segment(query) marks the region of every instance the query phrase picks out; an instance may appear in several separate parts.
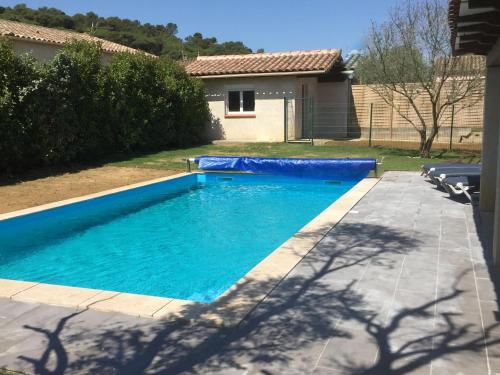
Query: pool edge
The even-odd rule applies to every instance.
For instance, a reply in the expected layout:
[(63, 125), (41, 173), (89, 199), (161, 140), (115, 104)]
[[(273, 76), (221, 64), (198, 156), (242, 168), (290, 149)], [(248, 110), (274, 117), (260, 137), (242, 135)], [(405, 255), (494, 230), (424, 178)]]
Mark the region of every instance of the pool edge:
[[(122, 313), (135, 316), (159, 319), (206, 322), (214, 325), (230, 327), (236, 326), (268, 296), (274, 289), (317, 244), (380, 180), (380, 178), (364, 178), (307, 224), (299, 231), (271, 253), (212, 303), (206, 304), (176, 299), (85, 288), (73, 287), (7, 279), (0, 279), (0, 298), (8, 298), (16, 301), (47, 304), (73, 308), (80, 310), (85, 309)], [(147, 181), (80, 197), (65, 200), (0, 215), (0, 220), (7, 219), (87, 200), (188, 175), (193, 173), (181, 173), (174, 175)]]
[(233, 327), (239, 325), (279, 284), (296, 266), (342, 219), (380, 180), (380, 178), (367, 177), (363, 179), (323, 211), (259, 263), (236, 283), (209, 305), (205, 312), (199, 315), (201, 320), (210, 322), (218, 326)]

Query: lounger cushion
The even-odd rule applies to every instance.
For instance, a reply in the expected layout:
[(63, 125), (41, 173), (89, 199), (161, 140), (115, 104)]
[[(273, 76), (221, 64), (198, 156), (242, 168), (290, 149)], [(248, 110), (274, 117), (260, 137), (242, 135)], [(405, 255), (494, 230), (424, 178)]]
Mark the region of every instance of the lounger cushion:
[(422, 165), (422, 171), (427, 174), (428, 173), (432, 170), (442, 170), (461, 169), (459, 170), (466, 169), (474, 169), (481, 168), (481, 163), (477, 164), (455, 163), (438, 163), (434, 164), (428, 164)]
[(426, 172), (427, 172), (432, 168), (455, 167), (460, 167), (465, 165), (469, 165), (470, 164), (460, 163), (436, 163), (434, 164), (426, 164), (422, 165), (422, 170)]
[(481, 165), (479, 164), (466, 164), (459, 168), (460, 167), (446, 167), (436, 168), (432, 170), (430, 170), (429, 175), (433, 176), (438, 177), (442, 174), (459, 174), (476, 173), (480, 173), (481, 169)]

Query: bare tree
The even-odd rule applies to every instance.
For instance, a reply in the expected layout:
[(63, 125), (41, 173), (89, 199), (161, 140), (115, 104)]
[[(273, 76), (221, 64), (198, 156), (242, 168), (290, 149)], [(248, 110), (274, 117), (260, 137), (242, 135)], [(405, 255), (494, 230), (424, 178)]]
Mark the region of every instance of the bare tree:
[[(446, 122), (453, 106), (456, 113), (477, 103), (481, 98), (480, 94), (483, 89), (484, 75), (484, 68), (482, 64), (463, 63), (470, 60), (453, 57), (450, 42), (450, 32), (447, 21), (447, 2), (443, 0), (409, 0), (391, 10), (387, 21), (379, 24), (373, 22), (366, 41), (365, 53), (361, 60), (357, 70), (361, 82), (367, 84), (389, 105), (395, 109), (398, 114), (411, 124), (420, 135), (420, 153), (422, 157), (429, 157), (434, 140), (442, 124)], [(423, 108), (429, 108), (430, 103), (431, 113)]]

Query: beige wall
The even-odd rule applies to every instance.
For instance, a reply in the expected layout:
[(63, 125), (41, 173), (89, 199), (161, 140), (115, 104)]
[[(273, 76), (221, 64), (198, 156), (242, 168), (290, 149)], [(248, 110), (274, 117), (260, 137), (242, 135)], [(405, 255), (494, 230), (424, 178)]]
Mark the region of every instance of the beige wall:
[[(62, 47), (62, 45), (59, 45), (44, 43), (13, 39), (13, 49), (17, 55), (29, 53), (36, 59), (42, 62), (47, 62), (53, 59), (53, 58)], [(112, 54), (106, 52), (103, 53), (101, 61), (103, 64), (107, 64), (111, 58)]]
[[(281, 77), (256, 77), (234, 78), (213, 78), (204, 80), (210, 109), (213, 117), (211, 133), (212, 138), (236, 141), (246, 141), (279, 142), (284, 140), (284, 97), (295, 97), (296, 81), (295, 76), (283, 76)], [(255, 89), (255, 118), (226, 118), (225, 102), (228, 89), (240, 89)]]
[(485, 94), (484, 119), (484, 132), (481, 179), (480, 207), (483, 212), (494, 210), (493, 229), (493, 239), (492, 250), (495, 268), (499, 269), (500, 265), (500, 130), (500, 108), (498, 100), (500, 96), (500, 39), (498, 39), (496, 44), (487, 57), (486, 89)]

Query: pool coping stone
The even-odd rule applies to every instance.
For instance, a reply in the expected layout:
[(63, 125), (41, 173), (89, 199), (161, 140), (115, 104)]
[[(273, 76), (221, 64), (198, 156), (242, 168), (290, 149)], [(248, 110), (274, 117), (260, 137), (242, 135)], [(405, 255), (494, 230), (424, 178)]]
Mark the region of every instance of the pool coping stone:
[[(268, 296), (271, 292), (339, 221), (378, 183), (380, 179), (369, 177), (359, 182), (270, 254), (214, 301), (208, 304), (176, 299), (94, 289), (73, 287), (7, 279), (0, 279), (0, 296), (18, 301), (40, 303), (74, 308), (78, 310), (87, 309), (122, 313), (134, 316), (168, 320), (180, 320), (186, 322), (201, 321), (211, 325), (229, 327), (235, 327)], [(132, 189), (186, 176), (192, 173), (181, 173), (174, 175), (147, 181), (80, 197), (65, 200), (0, 215), (0, 220), (21, 216)]]

